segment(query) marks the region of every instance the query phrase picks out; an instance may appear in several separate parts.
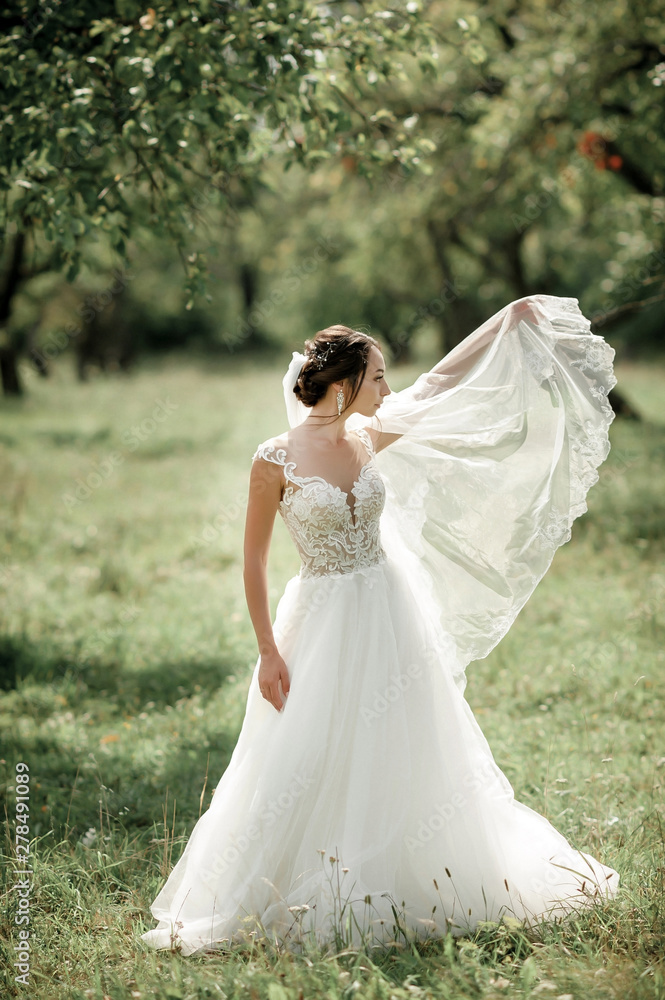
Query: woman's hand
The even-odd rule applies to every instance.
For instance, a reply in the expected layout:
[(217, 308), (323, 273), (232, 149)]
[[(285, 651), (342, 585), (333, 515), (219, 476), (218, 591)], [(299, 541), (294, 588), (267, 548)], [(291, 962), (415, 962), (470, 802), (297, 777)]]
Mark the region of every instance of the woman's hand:
[(258, 677), (259, 688), (263, 696), (277, 711), (281, 711), (283, 707), (283, 699), (279, 687), (280, 682), (284, 698), (288, 695), (290, 685), (288, 671), (285, 663), (278, 651), (274, 649), (262, 654), (260, 658)]

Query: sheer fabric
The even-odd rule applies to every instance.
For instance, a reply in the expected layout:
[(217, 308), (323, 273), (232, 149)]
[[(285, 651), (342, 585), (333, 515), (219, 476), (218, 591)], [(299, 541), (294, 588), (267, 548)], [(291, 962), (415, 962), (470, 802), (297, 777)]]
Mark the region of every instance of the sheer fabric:
[(613, 869), (570, 845), (548, 820), (515, 799), (463, 695), (464, 671), (469, 660), (487, 653), (510, 625), (585, 506), (585, 496), (608, 449), (612, 350), (589, 329), (574, 300), (537, 296), (508, 305), (412, 386), (385, 399), (380, 429), (402, 436), (375, 454), (369, 431), (352, 426), (368, 453), (350, 496), (318, 476), (300, 477), (288, 449), (288, 436), (261, 443), (253, 458), (282, 465), (287, 486), (279, 510), (301, 556), (302, 568), (287, 584), (274, 616), (273, 635), (290, 673), (291, 690), (281, 713), (261, 698), (256, 660), (242, 729), (230, 763), (173, 870), (150, 908), (159, 925), (141, 936), (149, 946), (193, 952), (223, 948), (257, 933), (294, 950), (307, 944), (386, 944), (396, 939), (466, 934), (481, 921), (512, 917), (529, 923), (575, 911), (616, 894), (619, 876)]
[[(280, 512), (295, 543), (302, 560), (301, 577), (353, 572), (361, 567), (375, 565), (386, 559), (380, 540), (380, 517), (385, 501), (385, 489), (383, 480), (374, 463), (369, 460), (362, 468), (352, 488), (355, 501), (352, 511), (344, 491), (318, 476), (300, 477), (295, 472), (296, 462), (287, 460), (285, 449), (267, 441), (257, 449), (254, 456), (283, 466), (287, 485), (280, 503)], [(372, 440), (366, 430), (360, 429), (356, 432), (368, 450), (369, 459), (373, 456)]]
[(387, 495), (382, 528), (383, 547), (407, 568), (422, 606), (455, 638), (460, 669), (456, 679), (463, 689), (465, 665), (488, 654), (504, 635), (550, 565), (557, 547), (570, 539), (572, 522), (587, 509), (586, 494), (598, 478), (597, 468), (610, 452), (608, 429), (615, 416), (606, 396), (616, 382), (612, 364), (615, 352), (601, 336), (593, 335), (576, 299), (535, 294), (508, 305), (492, 317), (411, 386), (387, 397), (371, 423), (354, 414), (346, 424), (351, 427), (364, 423), (378, 431), (403, 435), (377, 454), (377, 467), (385, 480)]

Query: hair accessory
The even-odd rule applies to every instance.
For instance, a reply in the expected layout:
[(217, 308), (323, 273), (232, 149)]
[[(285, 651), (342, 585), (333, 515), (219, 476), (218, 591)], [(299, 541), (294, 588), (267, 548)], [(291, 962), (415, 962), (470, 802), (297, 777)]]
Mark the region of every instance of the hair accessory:
[(328, 359), (329, 355), (335, 350), (337, 345), (333, 343), (329, 343), (325, 351), (317, 351), (316, 347), (308, 356), (314, 360), (319, 370), (320, 370)]

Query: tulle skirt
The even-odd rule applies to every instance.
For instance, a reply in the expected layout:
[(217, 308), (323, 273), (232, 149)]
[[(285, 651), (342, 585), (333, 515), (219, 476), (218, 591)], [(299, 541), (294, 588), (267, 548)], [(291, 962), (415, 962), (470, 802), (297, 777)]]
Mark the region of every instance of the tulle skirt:
[(544, 817), (515, 800), (513, 790), (497, 764), (455, 678), (461, 669), (455, 642), (420, 605), (418, 593), (403, 566), (389, 555), (383, 562), (346, 574), (291, 578), (278, 605), (273, 632), (290, 674), (291, 690), (279, 714), (258, 692), (258, 660), (250, 684), (243, 726), (233, 756), (214, 793), (209, 809), (197, 822), (182, 855), (150, 908), (159, 925), (141, 936), (152, 948), (177, 948), (184, 954), (223, 948), (257, 935), (296, 951), (306, 945), (388, 945), (391, 941), (466, 934), (480, 922), (508, 917), (531, 923), (571, 912), (617, 893), (618, 873), (571, 846)]

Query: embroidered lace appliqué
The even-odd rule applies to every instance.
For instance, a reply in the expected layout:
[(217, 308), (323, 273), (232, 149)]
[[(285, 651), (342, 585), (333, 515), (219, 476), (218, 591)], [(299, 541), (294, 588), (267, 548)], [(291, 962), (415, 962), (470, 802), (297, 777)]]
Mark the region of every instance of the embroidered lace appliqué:
[(370, 458), (361, 470), (351, 490), (355, 503), (352, 511), (346, 492), (319, 477), (300, 477), (295, 474), (296, 463), (287, 459), (286, 449), (267, 442), (261, 443), (253, 456), (283, 466), (287, 485), (279, 505), (279, 511), (302, 559), (301, 577), (352, 573), (383, 562), (387, 556), (380, 543), (380, 519), (385, 501), (385, 486), (374, 460), (374, 451), (369, 433), (359, 428), (355, 432), (367, 447)]

